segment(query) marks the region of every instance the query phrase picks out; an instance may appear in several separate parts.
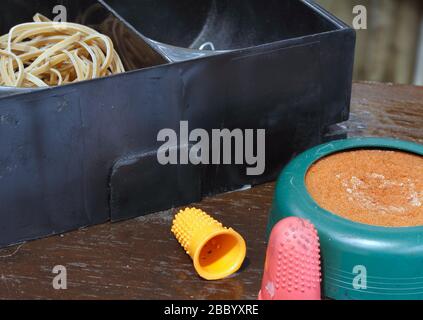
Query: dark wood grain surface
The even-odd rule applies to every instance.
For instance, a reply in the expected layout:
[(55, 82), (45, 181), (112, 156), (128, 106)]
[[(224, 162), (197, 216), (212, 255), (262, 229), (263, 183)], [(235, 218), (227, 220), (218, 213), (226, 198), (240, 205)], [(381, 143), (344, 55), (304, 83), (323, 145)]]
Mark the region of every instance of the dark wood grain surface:
[[(77, 231), (0, 250), (0, 299), (206, 299), (256, 299), (260, 286), (266, 246), (264, 240), (268, 212), (272, 201), (274, 185), (268, 184), (246, 191), (226, 194), (206, 199), (195, 206), (200, 207), (227, 225), (237, 229), (245, 238), (248, 245), (248, 259), (240, 272), (228, 279), (214, 282), (204, 282), (195, 273), (190, 259), (180, 247), (170, 232), (171, 222), (176, 209), (116, 224), (106, 224)], [(419, 87), (361, 83), (354, 85), (351, 120), (341, 125), (339, 130), (347, 130), (349, 136), (372, 136), (393, 137), (423, 143), (423, 88)], [(67, 267), (68, 289), (59, 291), (53, 289), (52, 282), (54, 275), (52, 270), (57, 264)]]

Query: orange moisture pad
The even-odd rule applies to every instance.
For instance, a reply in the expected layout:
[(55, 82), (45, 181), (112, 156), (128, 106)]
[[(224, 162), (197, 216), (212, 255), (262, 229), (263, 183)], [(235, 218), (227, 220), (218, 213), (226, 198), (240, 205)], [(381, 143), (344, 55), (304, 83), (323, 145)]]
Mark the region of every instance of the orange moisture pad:
[(306, 176), (306, 185), (309, 193), (319, 206), (328, 211), (352, 221), (370, 225), (389, 227), (407, 227), (423, 225), (423, 160), (422, 156), (397, 151), (379, 150), (359, 150), (335, 154), (322, 159), (314, 164), (309, 170)]

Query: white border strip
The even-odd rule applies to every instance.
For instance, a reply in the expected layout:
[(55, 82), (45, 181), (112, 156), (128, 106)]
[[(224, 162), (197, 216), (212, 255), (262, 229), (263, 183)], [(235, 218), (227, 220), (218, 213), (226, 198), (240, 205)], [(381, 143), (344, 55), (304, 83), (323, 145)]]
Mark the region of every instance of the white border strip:
[(415, 76), (415, 81), (414, 81), (416, 85), (423, 85), (423, 18), (421, 22), (420, 32), (419, 49), (418, 47), (417, 62)]

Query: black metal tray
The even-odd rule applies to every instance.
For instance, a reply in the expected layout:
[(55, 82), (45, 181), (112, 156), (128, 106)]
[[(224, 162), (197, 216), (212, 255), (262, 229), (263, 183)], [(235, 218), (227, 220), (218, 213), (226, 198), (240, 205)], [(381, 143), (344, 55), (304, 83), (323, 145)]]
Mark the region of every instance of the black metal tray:
[[(25, 92), (1, 87), (0, 108), (0, 247), (104, 222), (125, 219), (197, 201), (203, 197), (273, 180), (287, 161), (300, 152), (325, 140), (328, 127), (348, 119), (355, 40), (354, 31), (310, 1), (292, 0), (279, 1), (237, 0), (182, 0), (104, 1), (5, 0), (0, 15), (0, 33), (4, 34), (12, 25), (29, 20), (36, 11), (50, 16), (53, 7), (59, 3), (68, 7), (70, 20), (89, 25), (111, 36), (129, 71), (123, 74), (59, 87)], [(188, 121), (191, 129), (266, 129), (266, 170), (261, 176), (247, 176), (246, 165), (158, 165), (157, 152), (162, 143), (157, 141), (158, 132), (166, 127), (179, 132), (180, 121)], [(198, 50), (207, 42), (212, 43), (215, 50)], [(190, 148), (190, 146), (178, 145), (174, 148)], [(210, 43), (203, 48), (211, 49)]]

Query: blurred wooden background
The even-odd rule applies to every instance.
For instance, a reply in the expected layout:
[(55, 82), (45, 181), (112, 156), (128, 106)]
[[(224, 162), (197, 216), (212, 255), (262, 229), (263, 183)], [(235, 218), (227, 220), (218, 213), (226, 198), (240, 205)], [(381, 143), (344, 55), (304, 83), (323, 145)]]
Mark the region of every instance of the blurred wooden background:
[(365, 80), (386, 82), (423, 84), (423, 76), (422, 72), (423, 54), (422, 28), (423, 24), (423, 0), (317, 0), (315, 1), (350, 25), (354, 19), (353, 7), (357, 5), (363, 5), (367, 8), (368, 20), (368, 30), (357, 30), (357, 50), (354, 76), (355, 80)]

